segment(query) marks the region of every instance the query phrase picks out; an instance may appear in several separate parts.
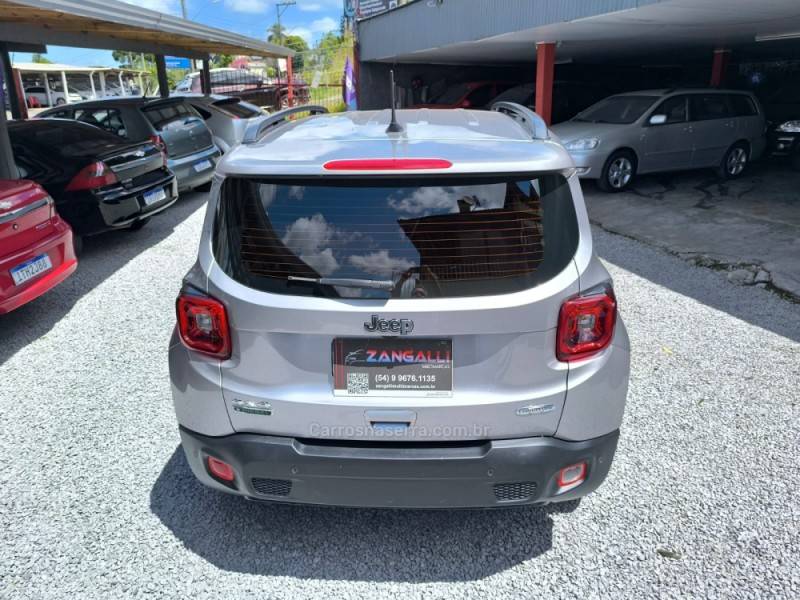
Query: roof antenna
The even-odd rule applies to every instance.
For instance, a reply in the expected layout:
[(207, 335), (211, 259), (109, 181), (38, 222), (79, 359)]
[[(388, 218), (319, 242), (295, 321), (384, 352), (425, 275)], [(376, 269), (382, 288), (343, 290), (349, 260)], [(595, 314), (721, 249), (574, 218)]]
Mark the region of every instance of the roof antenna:
[(397, 122), (395, 106), (396, 106), (395, 93), (395, 86), (394, 71), (390, 69), (391, 95), (391, 119), (385, 133), (400, 133), (404, 131), (403, 126)]

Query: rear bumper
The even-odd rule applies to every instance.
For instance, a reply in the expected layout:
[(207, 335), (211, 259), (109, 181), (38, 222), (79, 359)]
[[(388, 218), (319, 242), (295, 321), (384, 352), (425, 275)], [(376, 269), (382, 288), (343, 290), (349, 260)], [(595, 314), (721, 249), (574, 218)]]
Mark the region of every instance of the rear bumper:
[[(168, 159), (168, 168), (174, 173), (178, 182), (179, 191), (200, 186), (211, 180), (215, 171), (215, 167), (221, 155), (219, 149), (212, 147), (208, 149), (188, 156), (175, 159)], [(207, 160), (211, 162), (211, 166), (201, 171), (195, 170), (195, 165), (198, 165)]]
[[(56, 233), (11, 256), (0, 257), (0, 314), (5, 314), (37, 298), (67, 279), (77, 269), (77, 261), (74, 254), (72, 233), (71, 229), (59, 219), (56, 226)], [(20, 286), (15, 286), (9, 270), (24, 262), (42, 254), (47, 254), (50, 258), (53, 268), (43, 273)]]
[[(88, 191), (74, 192), (57, 202), (57, 208), (62, 217), (69, 222), (76, 234), (83, 236), (91, 235), (115, 229), (123, 229), (137, 221), (154, 215), (174, 204), (178, 196), (177, 184), (174, 176), (170, 173), (162, 179), (146, 186), (132, 190), (106, 192)], [(160, 188), (165, 192), (165, 199), (150, 205), (145, 204), (144, 195)]]
[[(178, 199), (178, 191), (175, 177), (171, 175), (163, 180), (131, 194), (112, 199), (100, 199), (100, 209), (106, 228), (111, 229), (126, 228), (136, 221), (150, 217), (170, 207)], [(146, 205), (144, 201), (144, 195), (160, 188), (166, 193), (164, 199), (151, 205)]]
[[(328, 505), (394, 508), (464, 508), (497, 507), (571, 500), (585, 495), (596, 489), (607, 476), (616, 448), (619, 430), (591, 440), (573, 442), (547, 437), (455, 443), (380, 443), (334, 442), (242, 433), (221, 437), (202, 436), (181, 426), (182, 444), (191, 469), (201, 482), (211, 487), (257, 500)], [(556, 496), (556, 475), (559, 469), (582, 461), (588, 464), (588, 476), (582, 485)], [(230, 487), (214, 479), (206, 469), (207, 456), (223, 460), (235, 469), (235, 480)]]

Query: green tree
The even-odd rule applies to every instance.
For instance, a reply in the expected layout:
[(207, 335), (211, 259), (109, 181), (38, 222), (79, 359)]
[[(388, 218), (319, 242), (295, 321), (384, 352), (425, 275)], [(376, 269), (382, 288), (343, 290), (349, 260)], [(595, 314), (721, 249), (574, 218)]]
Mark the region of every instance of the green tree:
[(304, 53), (308, 52), (310, 48), (306, 42), (302, 37), (295, 35), (287, 35), (283, 40), (283, 46), (295, 51), (296, 53), (292, 62), (294, 71), (299, 72), (304, 68), (305, 61), (305, 57)]
[(298, 54), (293, 57), (293, 69), (298, 72), (303, 69), (305, 62), (305, 58), (301, 53), (307, 52), (310, 48), (304, 39), (300, 36), (287, 34), (286, 28), (278, 23), (274, 23), (267, 31), (267, 41), (271, 43), (283, 46), (293, 50)]
[(226, 54), (217, 54), (212, 59), (213, 66), (221, 68), (228, 67), (232, 64), (233, 60), (233, 56)]
[(267, 40), (269, 43), (280, 44), (284, 37), (286, 37), (286, 28), (276, 22), (268, 28), (267, 33)]
[(31, 59), (33, 63), (44, 64), (52, 64), (52, 61), (46, 57), (39, 53), (33, 53)]

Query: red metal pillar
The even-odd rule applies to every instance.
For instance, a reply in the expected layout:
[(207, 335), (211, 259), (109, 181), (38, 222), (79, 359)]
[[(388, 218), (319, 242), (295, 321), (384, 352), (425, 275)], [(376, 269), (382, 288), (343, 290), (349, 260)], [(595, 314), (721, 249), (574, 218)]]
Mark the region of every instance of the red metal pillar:
[(290, 108), (294, 104), (293, 100), (294, 96), (293, 91), (293, 80), (292, 57), (290, 56), (286, 58), (287, 72), (287, 95), (288, 105)]
[(549, 126), (551, 124), (552, 110), (552, 99), (555, 50), (556, 44), (552, 42), (545, 43), (537, 43), (536, 48), (536, 64), (535, 105), (536, 111)]
[(724, 85), (726, 73), (730, 56), (730, 50), (726, 49), (715, 49), (714, 51), (710, 84), (711, 87), (720, 87)]

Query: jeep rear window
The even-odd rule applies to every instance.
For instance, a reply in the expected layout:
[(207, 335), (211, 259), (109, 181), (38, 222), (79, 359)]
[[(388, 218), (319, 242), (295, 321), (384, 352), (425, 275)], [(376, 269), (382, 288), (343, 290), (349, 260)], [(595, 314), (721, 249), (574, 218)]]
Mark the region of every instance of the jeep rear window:
[[(265, 181), (230, 177), (223, 185), (214, 225), (214, 252), (217, 261), (229, 276), (251, 288), (280, 294), (360, 298), (423, 298), (492, 295), (529, 289), (554, 277), (568, 265), (578, 247), (578, 223), (568, 182), (561, 173), (544, 173), (529, 178), (513, 177), (429, 179), (393, 181), (377, 178), (357, 180), (327, 180)], [(292, 280), (291, 277), (351, 279), (379, 281), (392, 289), (377, 289)]]

